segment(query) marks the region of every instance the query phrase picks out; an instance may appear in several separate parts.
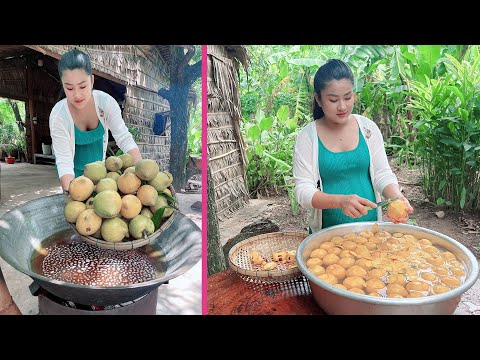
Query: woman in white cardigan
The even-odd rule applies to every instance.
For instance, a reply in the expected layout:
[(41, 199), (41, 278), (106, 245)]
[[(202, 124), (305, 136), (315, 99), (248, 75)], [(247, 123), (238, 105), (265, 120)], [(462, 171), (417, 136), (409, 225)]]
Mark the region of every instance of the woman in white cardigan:
[[(408, 201), (400, 191), (397, 179), (390, 168), (385, 151), (382, 134), (376, 124), (364, 116), (353, 114), (354, 96), (353, 92), (354, 78), (351, 69), (341, 60), (331, 59), (318, 69), (314, 79), (314, 120), (302, 129), (296, 140), (293, 159), (293, 173), (295, 181), (295, 189), (297, 200), (301, 206), (310, 209), (309, 224), (310, 232), (315, 232), (327, 227), (343, 223), (362, 221), (382, 221), (382, 209), (377, 207), (375, 202), (380, 202), (383, 197), (389, 199), (399, 198), (407, 204), (407, 213), (412, 213), (413, 209)], [(408, 222), (408, 214), (406, 218), (390, 219), (393, 223)], [(369, 212), (367, 206), (373, 208)]]
[(119, 148), (125, 153), (131, 154), (135, 163), (142, 159), (139, 149), (124, 122), (119, 105), (113, 97), (103, 91), (93, 90), (94, 77), (89, 56), (76, 48), (65, 53), (60, 60), (58, 66), (59, 74), (66, 97), (58, 102), (51, 111), (49, 121), (52, 144), (56, 159), (56, 165), (62, 188), (67, 191), (72, 180), (83, 173), (84, 164), (105, 159), (108, 142), (108, 130), (110, 130)]

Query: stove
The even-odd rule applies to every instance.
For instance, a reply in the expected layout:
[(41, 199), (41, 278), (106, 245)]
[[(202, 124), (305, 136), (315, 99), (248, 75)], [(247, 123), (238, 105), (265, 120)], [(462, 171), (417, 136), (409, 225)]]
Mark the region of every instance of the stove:
[(158, 295), (158, 289), (155, 289), (149, 293), (135, 300), (115, 305), (101, 306), (78, 304), (68, 300), (62, 299), (54, 295), (39, 286), (38, 289), (33, 295), (38, 296), (39, 306), (39, 311), (38, 315), (155, 315)]

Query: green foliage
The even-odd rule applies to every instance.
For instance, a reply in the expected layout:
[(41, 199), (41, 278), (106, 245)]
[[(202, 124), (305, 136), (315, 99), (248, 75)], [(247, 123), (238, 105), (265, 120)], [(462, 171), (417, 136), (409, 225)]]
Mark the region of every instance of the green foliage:
[(278, 110), (274, 117), (266, 117), (262, 111), (258, 111), (255, 118), (250, 120), (245, 118), (242, 124), (242, 134), (246, 140), (248, 148), (247, 151), (248, 162), (247, 173), (247, 182), (249, 191), (251, 195), (256, 196), (264, 194), (268, 194), (273, 191), (278, 192), (279, 188), (285, 188), (287, 184), (285, 178), (291, 174), (291, 165), (293, 153), (293, 148), (299, 128), (295, 117), (289, 118), (289, 110), (287, 106), (283, 105)]
[[(480, 209), (480, 182), (478, 170), (480, 166), (480, 98), (478, 93), (480, 89), (478, 46), (460, 45), (340, 45), (315, 46), (309, 45), (281, 45), (277, 46), (247, 46), (251, 62), (248, 79), (240, 70), (240, 92), (244, 122), (242, 129), (248, 142), (247, 155), (250, 161), (247, 173), (250, 193), (268, 193), (268, 189), (283, 187), (290, 192), (293, 188), (289, 178), (291, 171), (284, 164), (291, 165), (294, 140), (298, 130), (311, 120), (311, 108), (313, 97), (313, 77), (320, 64), (333, 57), (342, 59), (350, 65), (354, 73), (356, 98), (354, 112), (371, 118), (381, 129), (387, 153), (403, 166), (421, 165), (424, 192), (438, 203), (456, 210), (471, 208)], [(287, 124), (282, 124), (277, 113), (284, 106), (288, 107), (290, 114), (288, 120), (295, 123), (292, 139), (284, 131)], [(265, 130), (265, 126), (271, 123), (271, 127)]]
[[(202, 154), (202, 114), (201, 102), (195, 103), (190, 103), (190, 121), (188, 129), (187, 148), (187, 157), (192, 156), (198, 156)], [(193, 84), (192, 89), (196, 92), (197, 98), (201, 98), (201, 79), (199, 79)]]
[(259, 96), (257, 94), (253, 93), (247, 93), (243, 94), (244, 93), (240, 94), (240, 98), (242, 113), (242, 117), (246, 119), (250, 119), (251, 117), (255, 115), (258, 105), (259, 100)]
[(27, 149), (26, 138), (25, 133), (20, 131), (10, 102), (15, 102), (18, 108), (21, 119), (25, 119), (25, 107), (23, 102), (1, 98), (0, 99), (0, 144), (3, 144), (2, 149), (6, 152), (8, 156), (11, 156), (13, 150), (18, 150), (26, 153)]
[(478, 100), (480, 89), (480, 59), (477, 47), (471, 47), (465, 55), (465, 59), (461, 63), (450, 54), (446, 54), (445, 68), (446, 72), (441, 78), (435, 79), (426, 77), (424, 81), (411, 81), (412, 102), (408, 106), (415, 111), (416, 115), (414, 126), (417, 132), (417, 151), (421, 161), (422, 180), (424, 189), (428, 197), (436, 199), (437, 204), (445, 204), (457, 211), (461, 209), (480, 209), (480, 176), (478, 172), (480, 165), (480, 104)]
[(129, 131), (132, 135), (135, 142), (140, 142), (142, 140), (140, 131), (136, 127), (129, 125), (127, 125), (127, 127)]

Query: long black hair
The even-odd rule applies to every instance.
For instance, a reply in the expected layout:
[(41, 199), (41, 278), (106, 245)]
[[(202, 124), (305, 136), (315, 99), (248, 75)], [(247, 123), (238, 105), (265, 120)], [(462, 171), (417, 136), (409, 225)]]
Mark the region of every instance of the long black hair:
[[(353, 72), (347, 64), (341, 60), (337, 59), (329, 59), (326, 63), (319, 67), (314, 77), (314, 90), (320, 98), (321, 92), (327, 85), (329, 81), (336, 80), (341, 80), (345, 79), (350, 80), (354, 85), (354, 79)], [(320, 118), (324, 116), (323, 109), (319, 106), (317, 102), (314, 97), (313, 102), (314, 102), (313, 109), (313, 119), (315, 120)]]
[[(60, 59), (58, 63), (58, 73), (61, 80), (64, 70), (68, 70), (83, 69), (90, 77), (92, 74), (92, 67), (89, 55), (84, 52), (74, 48), (64, 53)], [(56, 101), (58, 101), (64, 98), (65, 94), (64, 90), (62, 85), (60, 93)]]

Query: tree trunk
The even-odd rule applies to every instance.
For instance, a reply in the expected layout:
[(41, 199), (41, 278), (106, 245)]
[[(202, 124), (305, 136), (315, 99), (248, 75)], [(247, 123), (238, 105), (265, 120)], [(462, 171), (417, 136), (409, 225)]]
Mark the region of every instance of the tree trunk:
[[(173, 184), (174, 188), (179, 190), (185, 187), (186, 181), (186, 169), (188, 133), (189, 118), (188, 105), (188, 89), (184, 88), (174, 88), (172, 93), (173, 97), (170, 103), (171, 119), (172, 124), (171, 129), (170, 160), (170, 171), (173, 176)], [(172, 91), (172, 85), (169, 90)]]
[(18, 110), (18, 105), (16, 101), (11, 99), (8, 99), (8, 101), (11, 107), (13, 112), (20, 132), (24, 132), (25, 130), (25, 125), (20, 115), (19, 108)]
[(188, 138), (189, 112), (188, 108), (189, 92), (193, 83), (201, 74), (201, 60), (193, 65), (188, 65), (188, 63), (195, 53), (195, 47), (189, 47), (186, 54), (183, 47), (177, 46), (171, 46), (170, 85), (170, 89), (159, 89), (158, 94), (170, 102), (171, 133), (170, 156), (170, 171), (173, 176), (173, 187), (179, 191), (186, 186), (186, 169)]
[(208, 208), (207, 212), (208, 220), (208, 239), (207, 248), (208, 276), (209, 276), (222, 271), (226, 269), (226, 264), (220, 240), (220, 232), (218, 222), (217, 210), (215, 200), (215, 194), (213, 185), (213, 181), (211, 177), (210, 169), (207, 166), (207, 200)]

